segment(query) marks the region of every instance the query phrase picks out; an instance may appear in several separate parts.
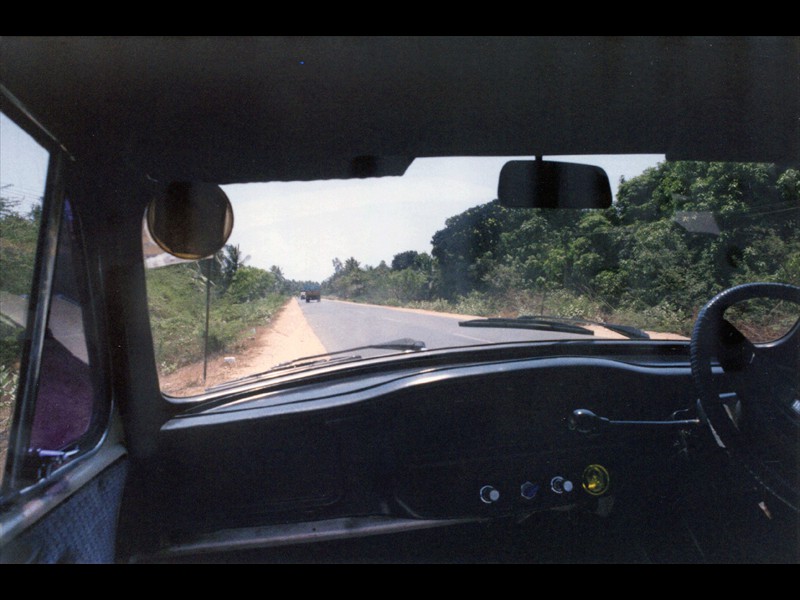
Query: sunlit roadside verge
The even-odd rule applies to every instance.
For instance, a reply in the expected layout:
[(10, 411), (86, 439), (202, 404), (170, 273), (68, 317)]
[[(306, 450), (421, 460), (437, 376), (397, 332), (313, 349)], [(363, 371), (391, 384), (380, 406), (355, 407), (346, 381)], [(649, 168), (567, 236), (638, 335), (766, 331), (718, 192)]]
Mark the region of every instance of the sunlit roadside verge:
[(206, 378), (203, 378), (204, 364), (202, 360), (185, 365), (160, 378), (161, 388), (164, 393), (176, 397), (186, 397), (204, 393), (207, 388), (241, 377), (266, 370), (279, 363), (303, 356), (324, 353), (326, 349), (306, 321), (296, 298), (290, 298), (269, 318), (249, 329), (246, 336), (234, 347), (223, 353), (217, 353), (210, 357), (206, 366)]

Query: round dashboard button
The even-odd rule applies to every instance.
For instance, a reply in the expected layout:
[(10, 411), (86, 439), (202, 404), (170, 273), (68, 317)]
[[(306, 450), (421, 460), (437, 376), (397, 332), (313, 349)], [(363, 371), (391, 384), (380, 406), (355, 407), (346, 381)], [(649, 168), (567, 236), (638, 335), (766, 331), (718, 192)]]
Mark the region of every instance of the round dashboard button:
[(479, 493), (482, 501), (487, 504), (490, 504), (498, 501), (500, 497), (500, 493), (497, 489), (490, 485), (486, 485), (481, 488)]

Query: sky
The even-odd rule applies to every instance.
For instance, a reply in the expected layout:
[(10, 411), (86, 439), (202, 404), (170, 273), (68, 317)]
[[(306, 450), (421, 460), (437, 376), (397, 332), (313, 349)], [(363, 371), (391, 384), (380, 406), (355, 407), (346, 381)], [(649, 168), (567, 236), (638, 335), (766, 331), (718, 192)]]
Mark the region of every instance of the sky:
[[(321, 281), (333, 274), (333, 258), (339, 258), (343, 262), (353, 256), (363, 265), (377, 266), (383, 260), (389, 265), (396, 254), (409, 250), (431, 253), (431, 236), (445, 226), (446, 219), (472, 207), (492, 201), (497, 197), (497, 184), (501, 166), (512, 157), (417, 158), (402, 177), (304, 182), (279, 182), (223, 186), (234, 207), (234, 228), (229, 243), (239, 245), (249, 265), (267, 269), (277, 264), (287, 279)], [(21, 201), (16, 209), (24, 215), (43, 194), (48, 162), (47, 152), (0, 112), (0, 196)], [(607, 171), (615, 197), (620, 177), (631, 178), (664, 160), (664, 155), (544, 157), (553, 160), (565, 160), (599, 165)]]
[(0, 113), (0, 196), (19, 202), (15, 210), (26, 215), (34, 204), (41, 204), (41, 199), (44, 193), (49, 157), (48, 152), (37, 143), (4, 114)]
[[(247, 264), (266, 269), (277, 264), (288, 279), (322, 281), (333, 273), (332, 259), (346, 260), (353, 256), (363, 265), (377, 266), (382, 260), (390, 265), (394, 255), (407, 250), (430, 253), (432, 235), (444, 227), (446, 219), (467, 209), (496, 199), (500, 168), (510, 157), (417, 158), (411, 165), (404, 176), (370, 179), (223, 185), (234, 207), (234, 227), (229, 243), (239, 245), (244, 255), (250, 257)], [(631, 178), (664, 160), (664, 155), (637, 155), (633, 156), (597, 156), (569, 157), (569, 161), (599, 165), (607, 171), (615, 198), (620, 177)], [(544, 157), (553, 160), (567, 160), (566, 157)]]

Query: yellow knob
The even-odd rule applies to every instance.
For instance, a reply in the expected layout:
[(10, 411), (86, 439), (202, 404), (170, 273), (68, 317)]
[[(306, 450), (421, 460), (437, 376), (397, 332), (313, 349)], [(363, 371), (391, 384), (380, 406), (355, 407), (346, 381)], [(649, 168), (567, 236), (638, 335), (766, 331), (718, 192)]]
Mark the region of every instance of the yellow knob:
[(583, 473), (582, 488), (591, 495), (598, 496), (604, 494), (608, 489), (610, 485), (610, 477), (608, 471), (602, 466), (598, 464), (593, 464), (586, 467)]

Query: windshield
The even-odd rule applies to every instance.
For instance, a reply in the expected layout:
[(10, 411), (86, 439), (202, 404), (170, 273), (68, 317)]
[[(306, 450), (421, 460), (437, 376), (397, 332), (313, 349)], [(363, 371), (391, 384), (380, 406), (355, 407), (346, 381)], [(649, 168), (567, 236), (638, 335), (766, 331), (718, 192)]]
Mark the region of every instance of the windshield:
[[(173, 396), (194, 396), (213, 386), (266, 371), (304, 357), (303, 368), (329, 364), (325, 353), (338, 352), (337, 361), (431, 349), (513, 342), (616, 339), (688, 339), (697, 310), (717, 292), (738, 283), (763, 280), (800, 284), (800, 239), (797, 222), (800, 199), (800, 176), (796, 169), (763, 164), (668, 162), (660, 155), (548, 157), (600, 166), (608, 173), (614, 198), (612, 208), (601, 210), (504, 209), (496, 199), (499, 172), (510, 156), (415, 159), (403, 177), (232, 185), (222, 186), (234, 206), (234, 230), (225, 248), (209, 259), (186, 263), (159, 253), (144, 229), (148, 295), (156, 358), (163, 392)], [(780, 307), (758, 308), (758, 314), (782, 319)]]

